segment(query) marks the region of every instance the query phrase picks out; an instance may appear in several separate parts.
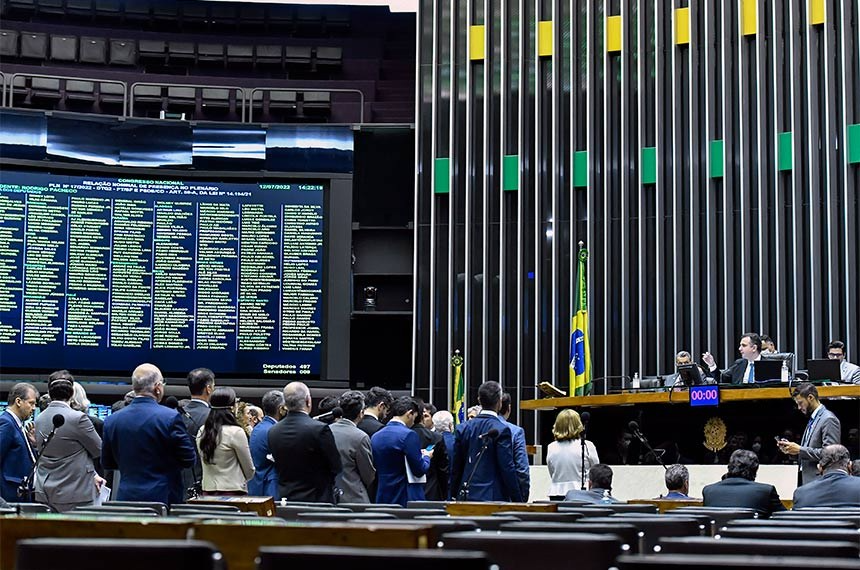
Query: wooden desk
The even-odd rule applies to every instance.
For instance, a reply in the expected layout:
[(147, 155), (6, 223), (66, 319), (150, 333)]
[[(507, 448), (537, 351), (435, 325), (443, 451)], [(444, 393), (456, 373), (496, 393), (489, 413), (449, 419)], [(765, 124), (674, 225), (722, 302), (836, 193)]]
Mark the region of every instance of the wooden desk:
[(646, 504), (656, 506), (661, 514), (674, 509), (687, 506), (702, 506), (703, 503), (701, 499), (682, 500), (664, 499), (637, 499), (627, 501), (628, 504)]
[(551, 503), (510, 503), (488, 502), (454, 502), (446, 504), (446, 510), (450, 516), (487, 516), (497, 512), (515, 511), (520, 512), (557, 512), (558, 508), (557, 504)]
[(227, 496), (202, 496), (187, 500), (188, 504), (210, 504), (234, 506), (245, 512), (253, 512), (262, 517), (273, 517), (275, 512), (275, 507), (273, 497), (253, 496)]
[(386, 524), (380, 525), (353, 523), (290, 523), (286, 525), (274, 526), (263, 524), (213, 524), (203, 523), (195, 525), (193, 538), (212, 542), (222, 551), (230, 570), (256, 570), (255, 559), (261, 546), (320, 545), (386, 548), (427, 548), (431, 534), (431, 526)]
[[(193, 521), (185, 521), (178, 519), (161, 520), (157, 518), (137, 519), (122, 517), (69, 517), (53, 514), (20, 517), (0, 516), (0, 570), (14, 570), (16, 559), (16, 543), (18, 539), (46, 537), (81, 538), (152, 539), (172, 539), (185, 540), (194, 525)], [(70, 561), (70, 567), (75, 565)]]
[[(625, 392), (620, 394), (549, 398), (534, 400), (524, 400), (520, 402), (521, 410), (553, 410), (558, 408), (614, 406), (637, 404), (670, 404), (669, 392)], [(790, 395), (787, 387), (749, 388), (720, 388), (720, 403), (762, 400), (789, 399)], [(846, 398), (860, 398), (860, 385), (818, 386), (819, 395), (822, 399), (839, 397)], [(690, 404), (688, 391), (676, 389), (671, 395), (673, 404)]]

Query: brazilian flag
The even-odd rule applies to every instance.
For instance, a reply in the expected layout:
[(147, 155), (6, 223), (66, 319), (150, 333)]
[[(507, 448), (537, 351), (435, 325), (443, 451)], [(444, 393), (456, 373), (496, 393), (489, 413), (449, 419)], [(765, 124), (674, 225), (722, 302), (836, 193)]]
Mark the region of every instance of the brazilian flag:
[(455, 425), (465, 421), (466, 408), (465, 401), (465, 382), (463, 374), (463, 367), (464, 359), (460, 354), (460, 350), (455, 350), (455, 353), (451, 360), (453, 371), (452, 379), (453, 381), (453, 388), (454, 402), (452, 407)]
[(570, 392), (576, 396), (588, 395), (591, 391), (592, 371), (591, 367), (590, 344), (588, 328), (586, 272), (586, 265), (588, 253), (581, 241), (578, 256), (578, 264), (576, 293), (574, 301), (574, 314), (571, 320), (569, 355), (569, 372)]

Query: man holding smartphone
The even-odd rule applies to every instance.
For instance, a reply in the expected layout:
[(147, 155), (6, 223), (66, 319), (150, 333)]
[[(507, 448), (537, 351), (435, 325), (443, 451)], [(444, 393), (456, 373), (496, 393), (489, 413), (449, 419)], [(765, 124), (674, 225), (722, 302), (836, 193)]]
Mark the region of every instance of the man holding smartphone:
[(841, 443), (841, 425), (838, 418), (820, 402), (817, 388), (810, 383), (801, 383), (793, 390), (792, 395), (799, 410), (809, 419), (800, 444), (783, 439), (779, 439), (777, 443), (779, 450), (785, 454), (798, 457), (799, 478), (798, 486), (808, 483), (816, 479), (818, 475), (817, 466), (821, 458), (822, 451), (825, 446)]

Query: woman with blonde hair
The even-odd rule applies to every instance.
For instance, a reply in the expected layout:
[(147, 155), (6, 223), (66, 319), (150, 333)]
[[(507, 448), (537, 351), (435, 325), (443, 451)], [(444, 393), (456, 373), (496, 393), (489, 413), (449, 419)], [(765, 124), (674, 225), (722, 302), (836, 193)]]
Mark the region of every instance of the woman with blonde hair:
[[(547, 466), (552, 481), (549, 490), (549, 496), (562, 496), (571, 490), (581, 489), (583, 477), (583, 447), (581, 438), (585, 430), (579, 415), (576, 411), (567, 409), (558, 414), (552, 432), (556, 440), (548, 445)], [(585, 440), (585, 475), (594, 464), (599, 464), (599, 458), (594, 444), (590, 440)]]
[(250, 452), (248, 439), (243, 429), (239, 424), (235, 416), (236, 398), (235, 391), (230, 388), (216, 388), (209, 397), (210, 412), (204, 424), (197, 435), (197, 444), (202, 466), (202, 488), (205, 495), (247, 495), (247, 481), (251, 480), (256, 472)]

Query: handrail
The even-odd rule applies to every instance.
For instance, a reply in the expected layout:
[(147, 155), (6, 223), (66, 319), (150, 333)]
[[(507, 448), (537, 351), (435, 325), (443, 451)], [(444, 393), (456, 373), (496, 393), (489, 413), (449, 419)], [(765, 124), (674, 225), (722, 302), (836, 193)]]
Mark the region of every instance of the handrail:
[(6, 107), (6, 74), (0, 71), (0, 107)]
[(249, 123), (253, 122), (253, 109), (254, 105), (253, 96), (256, 92), (318, 92), (341, 93), (358, 93), (360, 102), (360, 119), (359, 123), (364, 124), (364, 115), (365, 97), (363, 91), (356, 89), (321, 88), (283, 87), (257, 87), (251, 89), (249, 93)]
[(246, 88), (234, 85), (211, 85), (180, 83), (150, 82), (143, 81), (132, 83), (129, 93), (129, 112), (128, 117), (134, 117), (134, 92), (136, 87), (141, 86), (172, 87), (186, 87), (198, 89), (226, 89), (241, 92), (241, 105), (240, 109), (241, 113), (241, 123), (245, 123), (246, 104)]
[(12, 107), (13, 97), (14, 81), (17, 76), (35, 78), (58, 79), (69, 81), (87, 81), (97, 83), (107, 83), (120, 85), (123, 89), (123, 111), (122, 116), (125, 117), (127, 112), (128, 98), (128, 85), (124, 81), (109, 79), (89, 78), (74, 76), (40, 74), (25, 72), (20, 72), (12, 74), (9, 83), (9, 106)]

